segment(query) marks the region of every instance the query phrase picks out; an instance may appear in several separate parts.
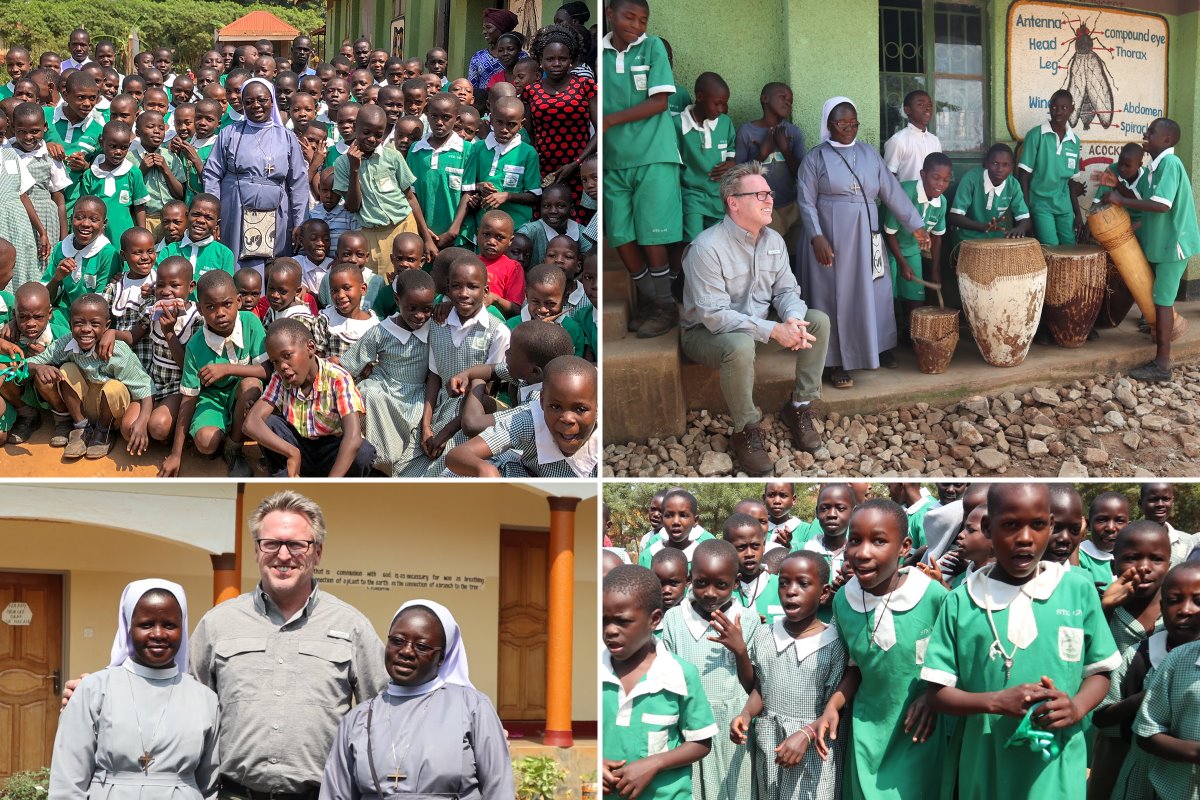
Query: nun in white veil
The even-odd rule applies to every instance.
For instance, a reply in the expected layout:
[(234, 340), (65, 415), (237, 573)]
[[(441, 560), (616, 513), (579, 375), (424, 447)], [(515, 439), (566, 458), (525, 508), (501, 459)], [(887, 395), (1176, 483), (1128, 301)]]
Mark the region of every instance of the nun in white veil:
[(515, 794), (511, 763), (503, 728), (490, 700), (470, 683), (465, 647), (456, 620), (447, 608), (430, 600), (416, 600), (403, 604), (393, 617), (385, 643), (385, 666), (391, 679), (384, 691), (366, 703), (358, 705), (344, 717), (326, 765), (319, 800), (355, 800), (411, 796), (457, 798), (461, 800), (512, 800)]
[(109, 667), (83, 678), (60, 716), (51, 763), (49, 800), (197, 800), (216, 797), (218, 774), (218, 704), (216, 694), (187, 674), (187, 602), (182, 586), (165, 580), (150, 579), (131, 582), (123, 591)]

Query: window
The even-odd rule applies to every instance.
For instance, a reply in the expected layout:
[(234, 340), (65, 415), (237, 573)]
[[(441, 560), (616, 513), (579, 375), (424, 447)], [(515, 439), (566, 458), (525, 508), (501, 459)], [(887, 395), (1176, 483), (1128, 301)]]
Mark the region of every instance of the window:
[[(973, 4), (932, 3), (927, 0), (890, 0), (880, 7), (881, 130), (885, 140), (906, 125), (902, 107), (905, 94), (916, 89), (928, 91), (934, 99), (935, 112), (930, 128), (940, 138), (945, 152), (953, 154), (980, 154), (985, 148), (987, 128), (983, 8)], [(926, 43), (932, 43), (932, 55), (928, 50)]]

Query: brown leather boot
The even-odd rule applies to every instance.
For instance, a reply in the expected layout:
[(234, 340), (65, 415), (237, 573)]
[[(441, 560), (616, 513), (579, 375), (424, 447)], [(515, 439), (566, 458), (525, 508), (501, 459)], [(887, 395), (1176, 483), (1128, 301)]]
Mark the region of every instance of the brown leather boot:
[(677, 327), (679, 323), (679, 317), (678, 310), (673, 300), (665, 303), (655, 303), (651, 312), (645, 319), (637, 331), (636, 337), (640, 339), (653, 338), (668, 333)]
[(761, 423), (753, 425), (748, 425), (742, 432), (735, 432), (732, 436), (732, 441), (738, 466), (750, 476), (761, 476), (773, 474), (773, 464), (766, 450), (765, 433)]
[(815, 415), (811, 403), (799, 405), (792, 401), (786, 401), (780, 412), (781, 417), (787, 427), (790, 434), (793, 447), (800, 450), (812, 453), (821, 447), (822, 440), (815, 428), (813, 421)]

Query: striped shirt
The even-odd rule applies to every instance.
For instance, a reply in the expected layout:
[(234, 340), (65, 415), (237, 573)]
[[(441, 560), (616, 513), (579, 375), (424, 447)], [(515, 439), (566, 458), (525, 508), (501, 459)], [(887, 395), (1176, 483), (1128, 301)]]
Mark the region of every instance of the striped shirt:
[(263, 400), (274, 406), (294, 429), (301, 435), (309, 439), (342, 434), (342, 418), (353, 412), (365, 414), (365, 408), (358, 390), (350, 374), (340, 366), (317, 356), (318, 370), (311, 393), (306, 396), (300, 388), (291, 386), (283, 381), (279, 373), (275, 373), (270, 380), (262, 396)]

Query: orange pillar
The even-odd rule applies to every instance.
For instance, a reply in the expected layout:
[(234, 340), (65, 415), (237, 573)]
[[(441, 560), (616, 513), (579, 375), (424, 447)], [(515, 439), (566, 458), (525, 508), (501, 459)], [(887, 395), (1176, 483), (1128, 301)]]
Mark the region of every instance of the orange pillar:
[(571, 720), (572, 696), (572, 656), (573, 638), (575, 510), (580, 499), (567, 497), (547, 497), (550, 510), (550, 542), (548, 588), (548, 630), (546, 680), (546, 701), (547, 715), (543, 743), (550, 746), (569, 747), (573, 745)]
[(236, 597), (240, 594), (240, 582), (237, 576), (237, 558), (234, 553), (210, 554), (213, 567), (213, 604), (215, 605)]

